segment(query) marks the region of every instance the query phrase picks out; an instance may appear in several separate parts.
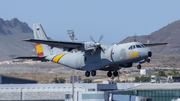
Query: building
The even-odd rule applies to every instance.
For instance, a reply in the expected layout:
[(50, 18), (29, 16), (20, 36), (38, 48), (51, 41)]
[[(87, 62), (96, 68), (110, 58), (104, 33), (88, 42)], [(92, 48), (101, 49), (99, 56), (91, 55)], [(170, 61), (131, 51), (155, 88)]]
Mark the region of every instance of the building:
[(140, 72), (141, 75), (151, 75), (151, 69), (141, 69)]
[(180, 83), (163, 83), (147, 84), (143, 84), (143, 83), (136, 86), (132, 87), (123, 91), (121, 90), (117, 92), (113, 93), (115, 94), (122, 95), (142, 96), (146, 98), (152, 98), (153, 101), (170, 101), (180, 98)]
[(37, 81), (35, 80), (26, 79), (13, 77), (6, 76), (0, 75), (0, 84), (26, 84), (37, 83)]
[[(61, 100), (61, 101), (65, 100), (65, 93), (66, 95), (68, 92), (72, 92), (72, 84), (1, 84), (0, 87), (0, 96), (1, 94), (0, 100), (59, 100), (57, 101)], [(88, 94), (88, 92), (95, 92), (97, 93), (105, 91), (113, 90), (117, 90), (117, 86), (116, 83), (111, 82), (111, 84), (104, 84), (90, 83), (74, 84), (74, 90), (76, 93), (83, 92), (87, 93)], [(81, 97), (85, 98), (88, 96), (93, 96), (93, 94), (89, 94), (89, 95), (84, 95)], [(71, 96), (71, 94), (67, 95), (66, 96)]]
[[(120, 101), (123, 99), (128, 99), (128, 101), (169, 101), (173, 100), (174, 101), (179, 98), (180, 98), (180, 83), (121, 83), (109, 82), (106, 82), (102, 83), (86, 83), (74, 84), (74, 101), (114, 101), (112, 100)], [(0, 100), (36, 100), (36, 101), (40, 100), (44, 100), (55, 101), (55, 100), (62, 101), (72, 101), (72, 84), (1, 84), (0, 87)]]

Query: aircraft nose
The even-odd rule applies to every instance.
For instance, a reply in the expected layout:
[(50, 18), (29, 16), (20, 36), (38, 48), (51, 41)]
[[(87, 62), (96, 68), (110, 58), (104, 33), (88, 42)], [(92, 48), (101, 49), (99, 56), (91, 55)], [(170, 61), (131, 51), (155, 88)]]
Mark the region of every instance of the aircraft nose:
[(152, 56), (152, 52), (150, 50), (148, 53), (148, 57), (151, 57)]

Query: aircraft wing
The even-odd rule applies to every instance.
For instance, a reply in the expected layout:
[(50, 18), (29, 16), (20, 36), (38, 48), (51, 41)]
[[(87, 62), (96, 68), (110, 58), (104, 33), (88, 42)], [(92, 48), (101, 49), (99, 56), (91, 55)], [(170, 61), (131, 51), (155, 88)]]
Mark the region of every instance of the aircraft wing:
[(63, 48), (79, 48), (83, 46), (85, 44), (82, 42), (83, 43), (79, 42), (71, 42), (61, 41), (47, 40), (42, 40), (34, 39), (31, 39), (27, 40), (22, 40), (25, 41), (37, 43), (44, 44), (48, 45), (52, 47)]
[(149, 47), (153, 46), (164, 45), (169, 44), (167, 43), (152, 43), (148, 44), (144, 44), (144, 46)]

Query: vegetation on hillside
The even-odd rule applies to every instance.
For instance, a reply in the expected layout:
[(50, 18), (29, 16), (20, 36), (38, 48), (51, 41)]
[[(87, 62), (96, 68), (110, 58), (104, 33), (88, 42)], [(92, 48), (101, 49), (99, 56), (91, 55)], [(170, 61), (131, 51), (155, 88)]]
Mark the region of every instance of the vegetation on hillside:
[(61, 77), (57, 77), (57, 75), (53, 80), (52, 82), (55, 83), (65, 83), (66, 82), (65, 78)]
[(149, 76), (139, 76), (141, 77), (137, 76), (136, 75), (134, 83), (135, 82), (150, 82), (151, 81), (151, 77)]

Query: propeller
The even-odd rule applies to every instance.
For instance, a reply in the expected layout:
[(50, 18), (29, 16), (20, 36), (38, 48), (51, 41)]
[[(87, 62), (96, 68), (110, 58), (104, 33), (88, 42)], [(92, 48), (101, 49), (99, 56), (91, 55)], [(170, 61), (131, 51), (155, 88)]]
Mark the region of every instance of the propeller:
[(104, 52), (104, 50), (101, 45), (100, 42), (104, 36), (102, 35), (101, 35), (98, 42), (95, 41), (91, 35), (90, 38), (95, 44), (94, 43), (95, 48), (94, 46), (94, 50), (95, 52), (97, 48), (101, 48), (99, 49)]

